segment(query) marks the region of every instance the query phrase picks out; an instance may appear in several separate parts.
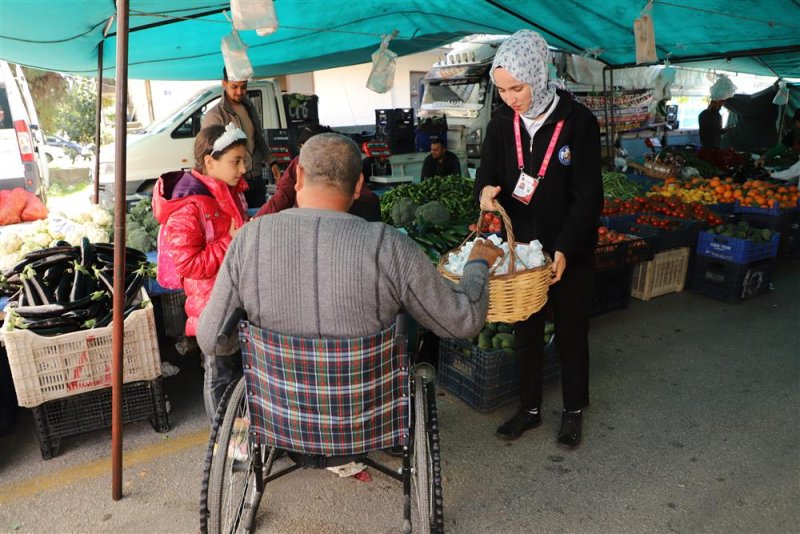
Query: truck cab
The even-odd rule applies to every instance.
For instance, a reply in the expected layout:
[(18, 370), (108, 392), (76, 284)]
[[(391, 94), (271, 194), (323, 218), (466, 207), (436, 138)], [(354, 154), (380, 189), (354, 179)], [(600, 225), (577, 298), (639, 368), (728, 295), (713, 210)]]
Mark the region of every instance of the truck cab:
[[(165, 172), (191, 168), (194, 164), (194, 141), (201, 128), (202, 120), (206, 113), (220, 102), (224, 89), (220, 83), (197, 92), (168, 117), (152, 124), (140, 131), (129, 133), (127, 139), (127, 153), (126, 194), (129, 199), (138, 195), (151, 193), (158, 177)], [(279, 84), (273, 79), (249, 81), (247, 95), (256, 108), (261, 124), (256, 126), (263, 130), (275, 128), (285, 128), (287, 124)], [(99, 186), (101, 204), (111, 205), (114, 197), (115, 165), (114, 144), (103, 146), (100, 151)]]
[(419, 114), (420, 118), (444, 115), (447, 119), (448, 131), (448, 150), (458, 153), (464, 151), (466, 158), (466, 168), (475, 168), (479, 166), (480, 158), (480, 148), (489, 120), (500, 102), (489, 75), (491, 65), (501, 40), (473, 43), (459, 43), (440, 61), (435, 64), (425, 77), (423, 95)]

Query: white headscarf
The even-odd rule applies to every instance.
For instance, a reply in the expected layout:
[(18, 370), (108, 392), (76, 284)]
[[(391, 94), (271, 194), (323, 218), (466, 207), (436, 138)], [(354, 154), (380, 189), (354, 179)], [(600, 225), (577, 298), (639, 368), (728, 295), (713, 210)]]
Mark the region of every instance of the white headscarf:
[(518, 30), (510, 38), (501, 44), (495, 57), (489, 74), (494, 82), (494, 72), (496, 68), (501, 67), (508, 71), (510, 75), (519, 81), (528, 84), (531, 88), (531, 108), (520, 115), (529, 118), (534, 118), (545, 112), (556, 94), (556, 85), (549, 81), (548, 54), (548, 45), (541, 35), (531, 30)]

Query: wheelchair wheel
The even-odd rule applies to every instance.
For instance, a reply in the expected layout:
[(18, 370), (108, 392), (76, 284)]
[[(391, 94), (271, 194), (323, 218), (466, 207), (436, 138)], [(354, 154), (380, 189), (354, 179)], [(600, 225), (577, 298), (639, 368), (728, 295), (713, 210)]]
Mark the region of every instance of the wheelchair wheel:
[(434, 370), (428, 363), (415, 366), (414, 377), (414, 430), (412, 488), (415, 499), (417, 515), (414, 531), (420, 533), (443, 532), (443, 510), (437, 412), (435, 395)]
[(213, 534), (238, 532), (242, 530), (246, 514), (252, 511), (251, 518), (255, 513), (254, 507), (258, 506), (261, 496), (260, 492), (256, 491), (254, 464), (254, 449), (248, 437), (249, 417), (244, 379), (240, 379), (235, 386), (224, 410), (224, 418), (220, 421), (216, 444), (216, 450), (212, 451), (212, 459), (208, 487), (208, 531)]

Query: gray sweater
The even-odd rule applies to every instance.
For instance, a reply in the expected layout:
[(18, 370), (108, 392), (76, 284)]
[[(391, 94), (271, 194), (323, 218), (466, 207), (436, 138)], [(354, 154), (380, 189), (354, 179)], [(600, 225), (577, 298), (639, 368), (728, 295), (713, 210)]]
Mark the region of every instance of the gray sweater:
[(234, 335), (231, 347), (216, 347), (216, 337), (227, 316), (237, 307), (245, 308), (249, 320), (263, 328), (284, 334), (306, 337), (353, 337), (373, 334), (389, 326), (403, 309), (422, 325), (442, 337), (467, 338), (479, 332), (485, 322), (488, 306), (488, 270), (484, 261), (466, 264), (461, 282), (457, 285), (444, 278), (416, 244), (409, 237), (382, 223), (371, 223), (346, 213), (326, 210), (294, 208), (259, 218), (243, 227), (229, 247), (208, 303), (200, 318), (197, 337), (198, 344), (205, 354), (230, 354), (239, 347)]

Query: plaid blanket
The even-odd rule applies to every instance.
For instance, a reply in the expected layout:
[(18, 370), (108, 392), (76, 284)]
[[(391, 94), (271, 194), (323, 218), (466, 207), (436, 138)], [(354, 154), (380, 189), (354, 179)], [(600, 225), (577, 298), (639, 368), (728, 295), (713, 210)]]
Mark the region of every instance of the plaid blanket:
[(402, 444), (409, 429), (408, 411), (409, 399), (408, 358), (405, 350), (396, 350), (394, 326), (370, 336), (344, 339), (300, 338), (273, 333), (243, 322), (240, 326), (240, 337), (251, 425), (249, 429), (260, 437), (262, 443), (301, 453), (330, 456), (354, 455)]

